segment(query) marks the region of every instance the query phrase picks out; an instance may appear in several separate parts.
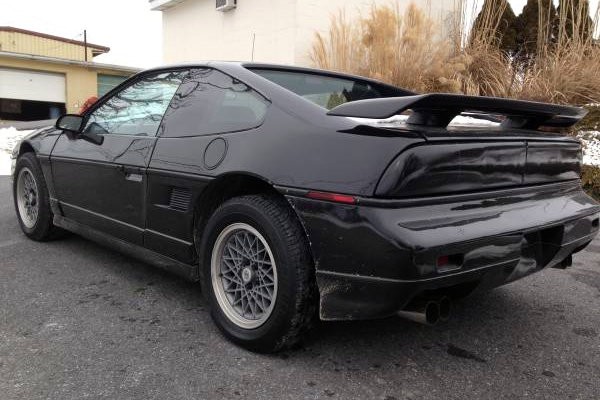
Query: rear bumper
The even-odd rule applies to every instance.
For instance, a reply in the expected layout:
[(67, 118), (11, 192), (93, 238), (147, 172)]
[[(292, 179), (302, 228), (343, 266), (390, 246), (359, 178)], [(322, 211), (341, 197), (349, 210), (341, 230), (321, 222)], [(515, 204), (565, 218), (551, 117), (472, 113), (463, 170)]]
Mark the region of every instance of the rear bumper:
[[(530, 188), (527, 192), (505, 191), (488, 194), (485, 199), (430, 199), (419, 202), (368, 204), (351, 206), (290, 196), (290, 200), (302, 220), (309, 237), (317, 271), (317, 282), (319, 287), (321, 317), (326, 320), (375, 318), (390, 315), (403, 308), (415, 297), (426, 291), (452, 287), (471, 282), (482, 288), (491, 288), (516, 280), (547, 267), (559, 264), (564, 259), (590, 242), (598, 232), (599, 206), (582, 191), (578, 183), (573, 183)], [(445, 255), (460, 255), (461, 264), (449, 269), (438, 270), (437, 258)]]

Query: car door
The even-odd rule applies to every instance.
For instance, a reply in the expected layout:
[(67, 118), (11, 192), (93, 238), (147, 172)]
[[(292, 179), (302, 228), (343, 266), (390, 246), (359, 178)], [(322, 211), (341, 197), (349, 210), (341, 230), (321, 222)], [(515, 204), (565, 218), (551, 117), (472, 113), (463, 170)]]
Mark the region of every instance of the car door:
[[(82, 133), (78, 135), (63, 133), (58, 140), (51, 154), (51, 165), (57, 199), (65, 217), (121, 239), (142, 245), (145, 222), (146, 171), (156, 140), (156, 136), (164, 114), (186, 71), (172, 71), (147, 73), (121, 88), (87, 112)], [(91, 136), (98, 140), (88, 140)]]

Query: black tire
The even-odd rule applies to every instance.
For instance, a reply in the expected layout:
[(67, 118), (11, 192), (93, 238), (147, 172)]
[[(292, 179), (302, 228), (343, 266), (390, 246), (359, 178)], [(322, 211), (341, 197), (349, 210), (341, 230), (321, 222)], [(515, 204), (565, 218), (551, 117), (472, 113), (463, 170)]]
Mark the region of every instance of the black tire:
[[(51, 210), (48, 189), (39, 163), (34, 153), (28, 152), (19, 157), (17, 160), (13, 182), (13, 197), (15, 209), (20, 226), (25, 235), (31, 239), (38, 241), (45, 241), (54, 239), (63, 235), (64, 231), (53, 225), (53, 214)], [(27, 226), (19, 210), (17, 195), (18, 182), (20, 174), (23, 169), (29, 170), (35, 182), (37, 189), (37, 193), (36, 200), (39, 207), (37, 217), (33, 226)]]
[[(203, 292), (210, 307), (212, 317), (216, 324), (226, 337), (241, 346), (252, 351), (267, 353), (287, 349), (297, 344), (312, 327), (316, 319), (317, 295), (312, 259), (304, 232), (296, 216), (284, 199), (266, 195), (250, 195), (231, 199), (222, 204), (212, 215), (208, 221), (202, 236), (200, 248), (201, 260), (200, 272)], [(272, 252), (276, 266), (277, 289), (273, 306), (269, 316), (260, 326), (250, 329), (243, 328), (234, 323), (227, 315), (217, 299), (212, 281), (213, 273), (211, 262), (216, 240), (225, 229), (235, 224), (248, 224), (259, 232)]]

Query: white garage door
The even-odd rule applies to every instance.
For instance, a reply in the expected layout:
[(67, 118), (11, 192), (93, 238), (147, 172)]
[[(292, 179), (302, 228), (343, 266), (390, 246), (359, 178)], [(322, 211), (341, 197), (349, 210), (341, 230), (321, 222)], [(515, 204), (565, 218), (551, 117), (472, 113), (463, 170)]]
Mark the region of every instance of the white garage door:
[(64, 74), (33, 71), (27, 70), (4, 68), (0, 68), (0, 98), (40, 101), (62, 103), (66, 103), (66, 99), (65, 78)]

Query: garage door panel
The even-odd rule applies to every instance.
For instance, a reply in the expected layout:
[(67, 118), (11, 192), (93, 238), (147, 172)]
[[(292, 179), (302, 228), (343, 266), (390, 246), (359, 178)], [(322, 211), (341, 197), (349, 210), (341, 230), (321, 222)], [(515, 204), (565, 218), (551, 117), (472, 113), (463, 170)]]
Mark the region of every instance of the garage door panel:
[(102, 96), (129, 78), (126, 76), (110, 75), (102, 74), (97, 74), (98, 97)]
[(0, 68), (0, 98), (40, 101), (62, 103), (66, 103), (65, 74), (5, 68)]

